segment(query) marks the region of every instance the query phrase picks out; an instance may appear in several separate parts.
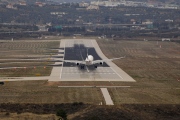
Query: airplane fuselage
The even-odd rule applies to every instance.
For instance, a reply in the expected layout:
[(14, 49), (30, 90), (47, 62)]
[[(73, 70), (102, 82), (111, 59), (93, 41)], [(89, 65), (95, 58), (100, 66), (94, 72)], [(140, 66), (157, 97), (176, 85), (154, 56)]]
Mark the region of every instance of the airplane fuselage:
[(86, 65), (93, 65), (93, 63), (94, 57), (92, 55), (88, 55), (86, 59), (85, 58)]

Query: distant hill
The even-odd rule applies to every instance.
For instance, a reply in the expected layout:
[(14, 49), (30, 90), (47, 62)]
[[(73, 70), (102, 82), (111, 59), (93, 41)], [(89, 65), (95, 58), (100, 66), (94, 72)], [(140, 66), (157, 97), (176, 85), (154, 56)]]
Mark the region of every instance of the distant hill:
[[(1, 1), (16, 2), (20, 1), (33, 2), (41, 2), (48, 1), (63, 2), (82, 2), (82, 1), (86, 2), (95, 1), (99, 1), (97, 0), (0, 0), (1, 3)], [(180, 0), (125, 0), (128, 1), (139, 1), (144, 2), (151, 1), (166, 2), (179, 2)], [(107, 0), (98, 0), (101, 1), (109, 1)], [(122, 1), (120, 0), (115, 0), (118, 1)]]
[(75, 2), (80, 2), (84, 1), (84, 2), (97, 1), (95, 0), (52, 0), (50, 1), (60, 2), (64, 2), (68, 3)]
[[(74, 2), (75, 3), (80, 2), (84, 1), (82, 2), (98, 1), (98, 0), (4, 0), (0, 0), (0, 2), (5, 2), (3, 1), (11, 3), (16, 3), (21, 1), (25, 1), (29, 4), (33, 4), (35, 2), (39, 2), (52, 1), (60, 3), (67, 2), (65, 3), (70, 3)], [(149, 1), (147, 2), (161, 2), (166, 3), (164, 2), (169, 3), (176, 4), (180, 4), (180, 0), (126, 0), (129, 1), (134, 1), (145, 2)], [(99, 0), (100, 1), (109, 1), (107, 0)], [(121, 0), (116, 0), (119, 1)]]
[[(125, 0), (128, 1), (134, 1), (145, 2), (150, 1), (154, 2), (152, 1), (157, 2), (161, 2), (166, 3), (164, 2), (171, 3), (180, 3), (180, 0)], [(97, 0), (52, 0), (50, 1), (60, 2), (58, 3), (63, 2), (69, 3), (74, 2), (82, 2), (82, 1), (86, 2), (95, 1), (99, 1)], [(107, 0), (98, 0), (101, 1), (109, 1)], [(122, 1), (120, 0), (115, 0), (118, 1)], [(39, 1), (40, 0), (38, 0), (38, 1)]]

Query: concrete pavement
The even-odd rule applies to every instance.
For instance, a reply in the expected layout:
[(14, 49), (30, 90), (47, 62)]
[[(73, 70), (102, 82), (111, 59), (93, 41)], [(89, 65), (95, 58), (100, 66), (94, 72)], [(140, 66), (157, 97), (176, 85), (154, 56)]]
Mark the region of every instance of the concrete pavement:
[(106, 105), (114, 105), (114, 104), (108, 91), (107, 88), (100, 88), (106, 103)]

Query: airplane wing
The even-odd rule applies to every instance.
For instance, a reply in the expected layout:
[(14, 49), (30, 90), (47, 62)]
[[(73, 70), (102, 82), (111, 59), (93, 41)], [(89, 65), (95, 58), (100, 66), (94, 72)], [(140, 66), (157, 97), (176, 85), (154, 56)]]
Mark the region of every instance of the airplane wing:
[(63, 65), (61, 64), (49, 64), (47, 65), (46, 65), (42, 66), (44, 65), (36, 66), (32, 66), (18, 67), (14, 66), (16, 67), (0, 67), (0, 70), (4, 70), (13, 69), (23, 69), (34, 68), (34, 69), (42, 67), (42, 68), (53, 67), (58, 67)]
[(94, 64), (102, 62), (106, 62), (116, 60), (125, 58), (125, 56), (123, 57), (116, 58), (108, 59), (96, 60), (93, 61)]
[(77, 64), (77, 63), (81, 64), (85, 64), (85, 61), (73, 60), (58, 60), (66, 63), (72, 63)]
[(44, 58), (42, 59), (0, 59), (0, 61), (52, 61), (56, 59), (51, 58)]
[(58, 59), (54, 58), (45, 58), (41, 59), (0, 59), (0, 66), (2, 64), (6, 64), (19, 63), (24, 63), (37, 62), (50, 62), (48, 63), (53, 62), (62, 62)]
[(34, 68), (32, 67), (0, 67), (0, 70), (9, 69), (13, 69), (24, 68), (24, 69), (29, 68)]

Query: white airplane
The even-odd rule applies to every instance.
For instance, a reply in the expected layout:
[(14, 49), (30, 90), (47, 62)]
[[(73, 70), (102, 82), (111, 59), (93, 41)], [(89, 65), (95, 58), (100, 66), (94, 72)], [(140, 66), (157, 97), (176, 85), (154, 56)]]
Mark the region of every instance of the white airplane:
[(89, 73), (88, 67), (87, 66), (94, 66), (94, 68), (97, 68), (97, 65), (103, 65), (104, 62), (113, 61), (114, 60), (126, 58), (124, 57), (126, 56), (122, 57), (109, 59), (95, 60), (94, 61), (94, 57), (92, 55), (88, 55), (88, 48), (87, 51), (87, 56), (85, 60), (83, 58), (81, 53), (82, 61), (76, 60), (59, 60), (66, 63), (73, 63), (77, 65), (78, 67), (79, 65), (81, 69), (84, 69), (86, 67), (86, 68)]
[[(88, 54), (88, 48), (87, 51), (87, 56), (85, 60), (84, 59), (83, 60), (82, 53), (80, 52), (82, 60), (81, 61), (79, 60), (57, 60), (52, 58), (48, 58), (32, 59), (9, 59), (10, 61), (16, 60), (20, 62), (20, 63), (24, 63), (20, 61), (26, 61), (26, 62), (30, 61), (34, 61), (38, 62), (36, 61), (43, 62), (43, 61), (50, 62), (58, 61), (60, 62), (71, 63), (75, 64), (81, 68), (82, 69), (87, 68), (85, 69), (89, 72), (87, 65), (88, 66), (94, 66), (94, 68), (97, 68), (99, 64), (100, 65), (102, 66), (104, 62), (112, 61), (115, 60), (125, 58), (125, 56), (123, 57), (108, 59), (98, 60), (94, 60), (94, 57), (93, 56)], [(0, 67), (0, 71), (2, 69), (10, 69), (25, 68), (23, 69), (30, 68), (36, 68), (36, 66), (31, 66), (27, 67)], [(48, 66), (38, 66), (40, 67), (44, 67), (44, 68), (52, 66), (58, 66), (61, 64), (48, 64)], [(8, 63), (8, 59), (5, 59), (7, 62), (5, 62), (5, 64), (10, 63), (19, 63), (17, 62), (9, 62)], [(0, 63), (0, 64), (4, 64), (2, 63)], [(1, 60), (3, 60), (2, 58)]]

